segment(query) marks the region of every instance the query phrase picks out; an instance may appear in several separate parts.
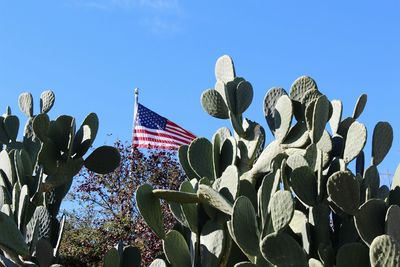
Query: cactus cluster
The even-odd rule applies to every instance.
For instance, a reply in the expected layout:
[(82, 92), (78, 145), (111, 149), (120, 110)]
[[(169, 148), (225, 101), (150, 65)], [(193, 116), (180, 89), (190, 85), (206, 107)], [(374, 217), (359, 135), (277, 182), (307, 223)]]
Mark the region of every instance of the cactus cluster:
[[(367, 102), (367, 95), (361, 95), (356, 104), (352, 116), (342, 119), (342, 101), (329, 99), (320, 91), (312, 78), (303, 76), (295, 80), (289, 92), (277, 87), (270, 89), (264, 99), (264, 114), (274, 139), (265, 146), (265, 132), (262, 125), (244, 118), (243, 114), (252, 102), (253, 92), (251, 84), (244, 79), (237, 77), (232, 59), (228, 56), (223, 56), (217, 60), (215, 71), (217, 81), (214, 88), (206, 90), (201, 96), (202, 107), (209, 115), (221, 119), (230, 119), (234, 131), (233, 135), (227, 127), (217, 130), (211, 141), (205, 138), (197, 138), (190, 145), (179, 148), (179, 160), (189, 179), (181, 184), (179, 191), (153, 189), (149, 184), (138, 187), (136, 198), (139, 211), (153, 231), (162, 239), (165, 257), (154, 262), (151, 266), (315, 266), (400, 266), (400, 228), (398, 224), (400, 213), (400, 167), (396, 174), (391, 188), (380, 186), (379, 166), (392, 145), (393, 131), (389, 123), (380, 121), (373, 130), (371, 164), (365, 169), (365, 156), (363, 150), (367, 142), (367, 128), (358, 120)], [(166, 233), (163, 226), (163, 217), (160, 206), (160, 200), (167, 201), (173, 214), (182, 226)], [(355, 170), (349, 170), (354, 164)]]
[(78, 130), (76, 131), (75, 119), (71, 116), (63, 115), (54, 120), (50, 120), (48, 113), (54, 104), (55, 96), (52, 91), (46, 91), (41, 94), (40, 101), (40, 113), (35, 115), (33, 108), (33, 96), (29, 93), (22, 93), (19, 98), (19, 106), (22, 112), (26, 114), (28, 118), (21, 141), (17, 140), (19, 128), (19, 120), (17, 116), (12, 115), (9, 107), (4, 115), (0, 117), (0, 252), (0, 266), (37, 266), (46, 267), (52, 265), (57, 266), (56, 261), (64, 227), (65, 217), (61, 215), (61, 221), (57, 217), (61, 203), (71, 186), (74, 177), (80, 170), (84, 166), (93, 171), (100, 173), (112, 172), (119, 164), (120, 158), (119, 153), (114, 147), (102, 146), (96, 149), (88, 156), (83, 158), (92, 145), (98, 131), (98, 119), (96, 114), (92, 113), (88, 115)]

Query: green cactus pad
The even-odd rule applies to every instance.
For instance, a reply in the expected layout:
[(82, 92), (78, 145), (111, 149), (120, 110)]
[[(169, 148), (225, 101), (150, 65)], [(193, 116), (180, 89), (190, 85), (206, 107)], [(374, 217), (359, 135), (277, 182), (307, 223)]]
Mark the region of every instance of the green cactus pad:
[(120, 266), (120, 257), (118, 252), (116, 248), (112, 248), (105, 254), (104, 259), (104, 267), (115, 267)]
[(362, 94), (358, 99), (354, 109), (352, 117), (355, 119), (356, 119), (360, 116), (364, 109), (366, 105), (367, 101), (367, 96), (366, 94)]
[(155, 260), (151, 263), (149, 267), (167, 267), (167, 265), (164, 260), (160, 259), (157, 259)]
[(322, 96), (322, 93), (317, 90), (308, 90), (303, 96), (302, 100), (301, 101), (302, 104), (305, 108), (321, 96)]
[(301, 102), (302, 99), (307, 91), (312, 90), (318, 90), (317, 85), (315, 81), (310, 77), (306, 76), (301, 76), (295, 80), (291, 87), (290, 93), (290, 97), (294, 100)]
[(300, 236), (301, 236), (302, 240), (303, 249), (308, 253), (310, 252), (310, 244), (311, 239), (310, 230), (307, 217), (303, 212), (296, 210), (295, 209), (293, 217), (289, 225), (291, 230), (296, 234)]
[(197, 194), (193, 193), (181, 192), (173, 190), (163, 189), (154, 189), (153, 191), (153, 195), (158, 198), (161, 198), (167, 201), (179, 203), (196, 203), (200, 202), (199, 198), (198, 198)]
[[(400, 164), (399, 164), (396, 169), (395, 174), (393, 175), (391, 187), (389, 187), (393, 190), (397, 187), (399, 187), (400, 190)], [(1, 158), (1, 153), (0, 155), (0, 160)], [(0, 163), (1, 165), (1, 160)]]
[(275, 125), (274, 117), (275, 113), (275, 107), (278, 100), (281, 96), (286, 95), (287, 95), (286, 91), (282, 88), (280, 88), (274, 87), (269, 90), (265, 96), (264, 101), (264, 115), (266, 119), (268, 125), (272, 133), (274, 134), (276, 128)]
[(346, 171), (347, 172), (337, 172), (330, 176), (327, 183), (327, 192), (330, 200), (336, 205), (343, 211), (351, 215), (355, 215), (358, 209), (360, 201), (360, 187), (359, 183), (356, 179), (351, 173)]
[(348, 131), (350, 127), (355, 121), (352, 117), (349, 117), (340, 122), (337, 134), (342, 137), (345, 138), (346, 138)]
[(189, 249), (184, 237), (177, 231), (173, 230), (169, 231), (163, 241), (163, 249), (165, 254), (168, 261), (172, 266), (172, 267), (191, 266), (191, 259)]
[(362, 124), (356, 121), (355, 122), (351, 124), (348, 130), (343, 157), (343, 158), (347, 164), (348, 163), (355, 159), (363, 149), (366, 143), (367, 137), (367, 131), (365, 125)]
[(244, 113), (250, 105), (253, 99), (253, 90), (252, 86), (249, 82), (245, 81), (243, 81), (238, 84), (236, 91), (236, 114), (238, 115)]
[[(196, 204), (182, 204), (181, 207), (182, 211), (187, 222), (189, 228), (192, 232), (197, 233), (198, 233), (198, 209)], [(194, 194), (196, 193), (196, 190), (194, 189), (192, 184), (188, 181), (184, 181), (180, 186), (180, 191), (181, 193)], [(196, 194), (197, 200), (198, 201), (200, 200)]]
[(122, 258), (121, 267), (132, 267), (141, 266), (141, 258), (140, 249), (138, 249), (137, 247), (129, 246), (128, 246), (123, 249), (123, 253)]
[(308, 267), (324, 267), (322, 263), (318, 260), (313, 258), (310, 258), (308, 262)]
[(50, 122), (49, 118), (47, 114), (38, 114), (38, 115), (34, 117), (32, 124), (33, 130), (35, 134), (42, 142), (46, 141), (47, 136), (47, 132)]
[(265, 131), (262, 126), (258, 124), (247, 119), (243, 120), (243, 128), (245, 132), (246, 137), (244, 138), (234, 137), (238, 140), (237, 145), (238, 150), (237, 154), (239, 154), (240, 158), (239, 162), (238, 167), (241, 173), (243, 173), (251, 169), (256, 159), (262, 151), (265, 141)]
[(265, 224), (267, 220), (268, 212), (268, 204), (270, 200), (271, 196), (271, 195), (276, 192), (272, 192), (273, 188), (274, 181), (275, 176), (272, 172), (268, 174), (263, 178), (260, 188), (259, 187), (257, 197), (258, 201), (258, 208), (259, 212), (258, 213), (261, 218), (261, 225), (264, 229)]
[(369, 253), (370, 257), (370, 262), (372, 267), (400, 266), (400, 247), (398, 243), (390, 236), (386, 235), (382, 235), (375, 238), (371, 244)]
[(237, 197), (239, 193), (239, 176), (238, 171), (236, 166), (232, 165), (228, 167), (227, 167), (220, 178), (216, 179), (213, 185), (213, 188), (226, 198), (226, 199), (232, 203), (234, 202)]
[(246, 197), (240, 196), (235, 202), (231, 219), (234, 237), (237, 243), (242, 250), (247, 254), (255, 256), (259, 254), (259, 246), (258, 248), (259, 238), (260, 234), (258, 230), (256, 215), (254, 208), (250, 200)]
[(232, 213), (232, 204), (221, 195), (221, 194), (210, 187), (206, 185), (202, 184), (200, 184), (197, 192), (198, 196), (201, 200), (203, 202), (229, 215), (233, 214)]
[(400, 216), (400, 207), (397, 205), (391, 205), (387, 211), (385, 219), (385, 233), (390, 236), (398, 242), (400, 242), (400, 230), (399, 226)]
[(314, 174), (313, 170), (311, 170), (308, 166), (304, 166), (293, 170), (290, 176), (290, 183), (293, 190), (298, 198), (305, 204), (312, 207), (315, 203), (317, 198), (317, 179)]
[(378, 193), (380, 182), (380, 176), (376, 165), (372, 165), (366, 169), (364, 174), (364, 178), (362, 181), (362, 187), (361, 187), (364, 193), (365, 193), (367, 189), (368, 189), (372, 198), (376, 198)]
[(7, 179), (9, 184), (12, 185), (16, 182), (16, 175), (13, 170), (13, 167), (10, 156), (9, 155), (6, 150), (2, 150), (0, 153), (0, 168), (4, 173)]
[(40, 107), (41, 113), (48, 113), (53, 106), (55, 101), (55, 94), (50, 90), (49, 90), (42, 92), (42, 93), (40, 97)]
[(305, 123), (301, 122), (298, 122), (290, 129), (287, 135), (283, 141), (283, 146), (289, 148), (300, 148), (307, 144), (309, 141), (309, 133)]
[(349, 243), (340, 247), (336, 256), (336, 266), (339, 267), (344, 267), (365, 266), (369, 266), (369, 251), (368, 247), (364, 244), (360, 243)]
[(283, 152), (283, 151), (279, 142), (275, 140), (275, 141), (271, 142), (263, 151), (254, 165), (252, 171), (255, 174), (263, 174), (268, 173), (271, 169), (271, 164), (274, 158), (279, 154)]
[(31, 94), (26, 92), (19, 95), (19, 107), (20, 109), (25, 115), (29, 117), (33, 117), (33, 98)]
[(115, 170), (119, 166), (121, 158), (120, 154), (115, 147), (107, 146), (102, 146), (97, 148), (86, 158), (85, 163), (85, 167), (94, 172), (101, 174), (106, 174), (111, 172)]
[(83, 156), (89, 149), (92, 145), (97, 135), (99, 125), (99, 121), (97, 116), (95, 113), (91, 113), (83, 120), (82, 124), (77, 132), (73, 141), (72, 153), (74, 158), (78, 158)]
[(19, 125), (20, 125), (18, 117), (13, 115), (8, 115), (10, 116), (5, 117), (4, 122), (4, 128), (8, 136), (8, 139), (12, 141), (15, 141), (17, 137), (19, 129)]
[(232, 81), (230, 81), (226, 83), (225, 88), (225, 97), (226, 103), (229, 109), (233, 115), (240, 115), (237, 111), (236, 94), (239, 83), (246, 81), (243, 78), (237, 77)]
[(200, 177), (194, 172), (189, 163), (188, 158), (188, 150), (189, 146), (187, 145), (183, 145), (179, 147), (178, 152), (179, 161), (182, 167), (185, 172), (186, 176), (190, 179), (197, 178), (199, 179)]
[(191, 167), (194, 171), (199, 177), (206, 177), (212, 180), (215, 179), (213, 159), (213, 150), (211, 142), (205, 138), (196, 138), (190, 145), (188, 149), (188, 159)]
[(289, 156), (286, 163), (292, 170), (296, 169), (300, 167), (307, 166), (307, 167), (309, 166), (307, 160), (300, 154), (296, 154)]
[(8, 216), (4, 213), (0, 211), (0, 244), (1, 246), (10, 250), (14, 252), (23, 257), (29, 256), (29, 249), (25, 242), (23, 237), (17, 226), (14, 222), (13, 219)]
[(153, 190), (152, 186), (148, 184), (144, 184), (139, 187), (136, 192), (136, 198), (137, 206), (142, 216), (145, 220), (147, 224), (161, 240), (165, 235), (163, 220), (160, 203), (159, 199), (154, 196), (152, 192)]
[(330, 103), (326, 97), (327, 96), (320, 96), (316, 101), (314, 106), (312, 124), (312, 129), (310, 135), (312, 143), (318, 143), (325, 129), (326, 124), (329, 119), (329, 111)]
[(4, 117), (0, 116), (0, 144), (7, 144), (9, 141), (8, 136), (5, 129), (4, 124)]
[(220, 93), (216, 90), (212, 89), (207, 89), (209, 90), (204, 91), (201, 96), (201, 103), (204, 110), (205, 111), (210, 115), (216, 118), (223, 119), (228, 119), (229, 117), (229, 111), (227, 106), (223, 98)]
[(219, 223), (210, 220), (203, 226), (200, 238), (200, 242), (201, 246), (200, 248), (201, 262), (201, 266), (219, 266), (223, 256), (224, 256), (227, 239), (227, 234), (223, 228)]
[(367, 245), (371, 244), (375, 237), (384, 234), (385, 230), (385, 217), (387, 209), (387, 205), (384, 200), (376, 199), (371, 199), (367, 201), (367, 202), (360, 206), (359, 210), (355, 216), (355, 224), (358, 232), (361, 238)]
[(391, 126), (388, 122), (380, 122), (375, 126), (373, 134), (372, 151), (372, 164), (377, 165), (379, 165), (383, 160), (389, 151), (392, 145), (393, 139), (393, 130)]
[(332, 131), (332, 134), (336, 134), (338, 130), (340, 122), (342, 117), (342, 113), (343, 107), (342, 102), (339, 100), (332, 100), (331, 103), (333, 110), (332, 115), (329, 121), (330, 126)]
[(216, 63), (215, 68), (215, 75), (216, 79), (226, 83), (233, 80), (235, 77), (235, 70), (233, 61), (231, 57), (227, 55), (222, 55), (224, 56), (219, 57)]
[(308, 262), (307, 257), (304, 251), (296, 241), (292, 237), (287, 234), (283, 233), (273, 233), (268, 235), (261, 241), (260, 246), (262, 254), (268, 261), (274, 265), (281, 266), (289, 266), (308, 267)]
[(282, 231), (289, 224), (292, 219), (294, 212), (294, 203), (292, 195), (289, 191), (276, 191), (272, 196), (269, 203), (268, 209), (270, 210), (271, 216), (272, 221), (275, 232)]
[(292, 121), (293, 113), (293, 109), (292, 102), (288, 96), (286, 95), (282, 95), (278, 100), (275, 107), (274, 119), (275, 133), (275, 137), (277, 141), (282, 142), (283, 140), (286, 136), (290, 128)]
[(218, 165), (219, 167), (218, 174), (215, 170), (215, 177), (219, 177), (220, 176), (220, 172), (222, 172), (230, 165), (231, 165), (235, 164), (237, 157), (237, 144), (235, 138), (228, 136), (224, 141), (220, 150), (219, 162)]
[[(53, 262), (54, 258), (53, 257), (53, 248), (51, 243), (47, 240), (42, 238), (43, 239), (38, 240), (37, 244), (36, 245), (36, 258), (39, 263), (39, 266), (50, 266)], [(112, 265), (107, 265), (110, 266)]]

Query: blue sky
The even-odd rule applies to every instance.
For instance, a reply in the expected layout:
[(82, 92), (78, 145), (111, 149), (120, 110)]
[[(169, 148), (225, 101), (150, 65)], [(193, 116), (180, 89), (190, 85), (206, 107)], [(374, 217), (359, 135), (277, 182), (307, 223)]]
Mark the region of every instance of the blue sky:
[[(22, 116), (18, 109), (17, 100), (19, 93), (29, 90), (35, 96), (37, 107), (40, 92), (45, 89), (54, 89), (57, 98), (55, 107), (50, 115), (54, 118), (62, 114), (74, 115), (80, 123), (87, 113), (94, 111), (100, 116), (100, 129), (96, 144), (111, 143), (117, 138), (129, 141), (131, 134), (133, 107), (133, 88), (139, 86), (141, 103), (198, 135), (211, 138), (214, 131), (221, 126), (228, 126), (230, 122), (214, 119), (203, 112), (199, 101), (201, 92), (215, 84), (214, 65), (219, 55), (228, 54), (233, 57), (238, 75), (244, 77), (252, 83), (254, 90), (253, 104), (245, 115), (267, 127), (262, 111), (263, 98), (269, 87), (280, 86), (288, 89), (296, 77), (306, 74), (314, 78), (322, 91), (331, 99), (342, 99), (345, 107), (344, 115), (349, 116), (359, 95), (366, 92), (369, 96), (367, 108), (359, 120), (367, 125), (370, 138), (375, 123), (382, 120), (392, 123), (395, 133), (395, 142), (387, 160), (380, 165), (381, 172), (393, 172), (400, 160), (399, 84), (400, 70), (400, 2), (396, 0), (380, 1), (323, 1), (319, 0), (243, 1), (121, 0), (100, 0), (12, 1), (0, 0), (0, 112), (10, 105), (15, 113)], [(366, 152), (370, 154), (370, 139)], [(267, 141), (272, 139), (268, 132)]]

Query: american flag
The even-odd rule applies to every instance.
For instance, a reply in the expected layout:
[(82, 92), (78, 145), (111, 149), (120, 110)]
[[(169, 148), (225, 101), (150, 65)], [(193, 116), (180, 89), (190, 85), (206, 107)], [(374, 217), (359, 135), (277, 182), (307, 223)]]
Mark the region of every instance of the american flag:
[(142, 105), (138, 103), (134, 125), (133, 138), (133, 146), (140, 148), (153, 148), (169, 150), (177, 150), (182, 145), (189, 144), (196, 136), (174, 123), (156, 113)]

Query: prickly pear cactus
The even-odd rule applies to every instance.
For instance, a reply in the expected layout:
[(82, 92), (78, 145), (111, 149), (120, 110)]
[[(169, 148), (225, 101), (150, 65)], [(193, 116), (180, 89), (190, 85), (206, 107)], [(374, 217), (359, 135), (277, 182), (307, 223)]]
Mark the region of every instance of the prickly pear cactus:
[(52, 121), (48, 114), (55, 102), (55, 96), (53, 92), (48, 90), (43, 92), (40, 97), (40, 113), (35, 115), (33, 104), (33, 96), (29, 93), (22, 93), (19, 98), (19, 106), (21, 110), (28, 118), (22, 140), (17, 140), (19, 128), (19, 118), (12, 114), (9, 107), (4, 115), (0, 117), (0, 144), (2, 149), (0, 153), (0, 266), (49, 266), (56, 263), (66, 216), (62, 216), (60, 222), (57, 218), (61, 203), (70, 188), (73, 178), (80, 170), (84, 166), (93, 171), (100, 173), (112, 172), (119, 165), (120, 157), (119, 152), (113, 147), (103, 146), (96, 149), (88, 156), (83, 158), (92, 145), (98, 131), (98, 119), (95, 113), (90, 113), (76, 132), (75, 118), (63, 115)]
[[(189, 179), (184, 183), (186, 190), (161, 192), (143, 184), (138, 190), (137, 201), (139, 210), (152, 229), (163, 241), (166, 262), (158, 259), (150, 266), (277, 266), (398, 266), (400, 257), (398, 244), (400, 236), (398, 223), (400, 211), (400, 167), (396, 173), (391, 189), (380, 185), (378, 166), (387, 154), (392, 144), (393, 130), (388, 122), (379, 122), (373, 131), (371, 165), (366, 168), (364, 148), (367, 143), (367, 128), (359, 120), (366, 105), (367, 96), (363, 94), (357, 101), (352, 115), (342, 120), (343, 106), (341, 100), (331, 100), (319, 90), (317, 84), (311, 77), (303, 76), (295, 80), (288, 93), (283, 88), (274, 87), (265, 94), (263, 109), (267, 124), (272, 134), (269, 144), (265, 145), (265, 131), (261, 125), (244, 117), (244, 113), (249, 106), (253, 97), (253, 89), (249, 82), (237, 76), (232, 59), (228, 55), (217, 59), (215, 70), (217, 80), (214, 88), (204, 91), (201, 97), (201, 105), (208, 114), (219, 119), (229, 119), (234, 132), (225, 127), (218, 129), (211, 141), (200, 137), (187, 146), (182, 146), (179, 151), (179, 159)], [(183, 230), (164, 233), (162, 215), (158, 207), (161, 199), (167, 201), (177, 219), (183, 226)], [(352, 161), (356, 162), (354, 172), (350, 169)]]

